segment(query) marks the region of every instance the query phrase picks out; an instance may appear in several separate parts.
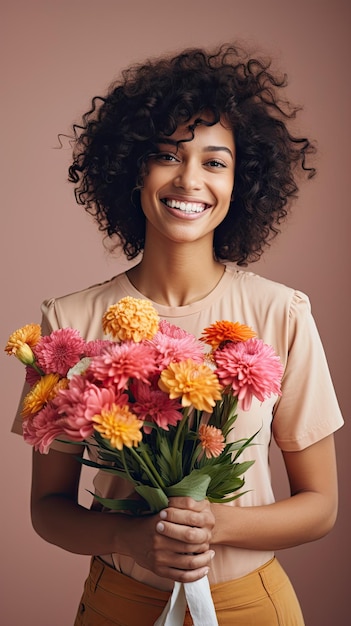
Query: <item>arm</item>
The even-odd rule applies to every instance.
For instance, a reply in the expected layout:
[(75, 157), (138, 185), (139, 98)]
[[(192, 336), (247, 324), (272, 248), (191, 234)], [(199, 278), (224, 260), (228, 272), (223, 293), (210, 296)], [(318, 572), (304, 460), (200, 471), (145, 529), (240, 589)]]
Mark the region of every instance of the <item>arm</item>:
[[(78, 493), (81, 465), (74, 454), (51, 450), (46, 456), (33, 451), (33, 463), (31, 509), (33, 527), (42, 538), (71, 552), (82, 554), (98, 555), (109, 554), (114, 552), (132, 557), (138, 564), (160, 576), (183, 582), (190, 582), (204, 576), (207, 572), (213, 553), (209, 548), (210, 530), (206, 527), (213, 526), (213, 517), (208, 511), (205, 530), (198, 528), (192, 529), (192, 541), (185, 546), (184, 542), (164, 536), (156, 531), (156, 525), (159, 520), (159, 516), (132, 517), (121, 513), (112, 513), (89, 510), (78, 504)], [(200, 509), (199, 513), (195, 513), (204, 525), (203, 507), (207, 508), (207, 503), (196, 503), (195, 508)]]
[[(290, 498), (269, 505), (253, 507), (234, 507), (218, 504), (210, 505), (215, 518), (215, 525), (210, 542), (215, 549), (215, 544), (225, 544), (240, 548), (258, 550), (275, 550), (289, 547), (318, 539), (330, 531), (336, 519), (337, 507), (337, 476), (333, 434), (301, 451), (283, 453), (290, 484), (291, 494)], [(166, 510), (167, 520), (162, 531), (171, 537), (180, 539), (182, 535), (186, 537), (187, 529), (185, 524), (189, 523), (190, 513), (186, 516), (173, 507)], [(186, 506), (180, 500), (176, 506)]]

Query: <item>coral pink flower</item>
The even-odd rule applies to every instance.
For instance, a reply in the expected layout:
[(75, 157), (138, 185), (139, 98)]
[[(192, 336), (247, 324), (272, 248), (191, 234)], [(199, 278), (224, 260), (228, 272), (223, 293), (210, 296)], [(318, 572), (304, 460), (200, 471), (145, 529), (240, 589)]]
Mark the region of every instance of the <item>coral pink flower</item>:
[(253, 395), (262, 402), (273, 394), (281, 395), (280, 386), (283, 368), (279, 358), (275, 353), (272, 347), (257, 339), (249, 339), (244, 342), (226, 344), (222, 350), (216, 350), (214, 356), (217, 366), (216, 372), (221, 384), (225, 386), (230, 385), (239, 402), (242, 410), (250, 410)]
[[(182, 414), (180, 410), (182, 408), (181, 403), (177, 400), (171, 400), (166, 393), (157, 388), (152, 388), (148, 385), (140, 381), (135, 381), (130, 385), (130, 389), (135, 399), (135, 403), (132, 404), (132, 409), (134, 413), (138, 415), (139, 419), (155, 423), (164, 430), (169, 430), (170, 425), (175, 426), (182, 418)], [(143, 429), (145, 433), (150, 433), (152, 428), (144, 424)]]
[(155, 348), (157, 352), (157, 360), (160, 370), (168, 366), (170, 362), (178, 362), (190, 359), (197, 363), (202, 363), (204, 359), (204, 352), (203, 345), (191, 334), (176, 326), (171, 324), (165, 320), (162, 320), (159, 325), (159, 330), (150, 342)]
[(81, 441), (87, 438), (93, 434), (93, 416), (97, 413), (104, 409), (108, 409), (113, 404), (126, 404), (128, 396), (125, 394), (116, 393), (112, 387), (100, 388), (95, 385), (83, 376), (78, 375), (72, 378), (68, 389), (61, 390), (56, 397), (53, 403), (58, 413), (61, 417), (61, 424), (67, 436), (76, 441)]
[(87, 371), (87, 375), (93, 377), (107, 386), (113, 384), (119, 389), (125, 389), (129, 378), (136, 378), (148, 383), (148, 378), (156, 372), (155, 355), (155, 350), (151, 345), (143, 342), (137, 343), (131, 341), (127, 341), (122, 344), (117, 344), (113, 343), (104, 350), (102, 356), (94, 357)]
[(201, 445), (204, 451), (207, 458), (217, 457), (221, 454), (225, 447), (225, 439), (221, 430), (215, 427), (216, 426), (202, 424), (199, 429), (199, 437)]
[(112, 343), (108, 340), (94, 340), (86, 343), (84, 351), (84, 355), (87, 357), (91, 357), (100, 356), (106, 347)]
[(34, 447), (34, 449), (43, 454), (47, 453), (51, 444), (55, 438), (61, 436), (64, 438), (62, 426), (57, 418), (57, 412), (49, 403), (36, 415), (33, 418), (23, 419), (23, 436), (25, 441)]
[(62, 376), (66, 376), (68, 370), (76, 364), (80, 360), (81, 356), (84, 352), (85, 342), (77, 330), (69, 328), (64, 328), (53, 331), (49, 336), (43, 336), (35, 346), (34, 352), (39, 366), (45, 373), (57, 373)]

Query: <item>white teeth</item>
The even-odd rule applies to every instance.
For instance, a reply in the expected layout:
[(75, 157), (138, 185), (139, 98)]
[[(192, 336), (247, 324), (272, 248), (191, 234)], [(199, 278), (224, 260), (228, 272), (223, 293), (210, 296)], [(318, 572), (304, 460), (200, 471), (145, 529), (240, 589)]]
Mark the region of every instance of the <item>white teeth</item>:
[(164, 203), (171, 208), (175, 208), (187, 213), (199, 213), (205, 211), (206, 205), (202, 203), (189, 202), (179, 201), (172, 199), (173, 200), (164, 199)]

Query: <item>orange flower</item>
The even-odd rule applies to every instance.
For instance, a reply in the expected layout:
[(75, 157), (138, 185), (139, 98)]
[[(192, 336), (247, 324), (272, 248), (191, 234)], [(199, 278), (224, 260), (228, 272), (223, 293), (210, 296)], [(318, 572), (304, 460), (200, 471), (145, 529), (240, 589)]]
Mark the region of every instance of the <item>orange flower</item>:
[(59, 375), (51, 373), (44, 376), (39, 380), (25, 397), (23, 403), (21, 415), (26, 418), (36, 414), (44, 407), (46, 403), (54, 398), (58, 390), (66, 385), (65, 379), (60, 380)]
[(178, 363), (171, 362), (166, 369), (161, 372), (159, 383), (159, 387), (168, 394), (171, 399), (181, 397), (182, 406), (185, 407), (193, 405), (196, 409), (211, 413), (216, 401), (221, 399), (221, 386), (215, 373), (206, 365), (196, 363), (190, 359), (186, 360)]
[(150, 301), (143, 299), (138, 299), (128, 296), (115, 304), (110, 306), (103, 316), (103, 329), (105, 334), (111, 334), (113, 338), (121, 341), (132, 340), (137, 343), (145, 339), (152, 339), (158, 330), (159, 318), (158, 314)]
[(217, 457), (221, 454), (225, 447), (225, 440), (223, 434), (221, 430), (211, 425), (206, 425), (202, 424), (199, 429), (199, 436), (201, 444), (207, 458)]
[(211, 346), (214, 351), (224, 342), (238, 342), (245, 341), (256, 336), (256, 333), (249, 327), (243, 324), (237, 322), (223, 321), (219, 321), (212, 324), (203, 330), (202, 336), (200, 340)]
[(100, 415), (95, 415), (92, 419), (95, 423), (94, 427), (104, 438), (109, 440), (112, 446), (121, 451), (125, 445), (128, 448), (137, 446), (142, 439), (141, 429), (143, 425), (143, 421), (139, 420), (129, 409), (127, 405), (119, 406), (112, 404), (109, 409), (102, 409)]
[(5, 348), (5, 352), (10, 355), (13, 354), (26, 363), (29, 361), (25, 361), (19, 356), (21, 355), (28, 359), (30, 349), (37, 344), (41, 336), (41, 328), (39, 324), (29, 324), (13, 332), (10, 336)]

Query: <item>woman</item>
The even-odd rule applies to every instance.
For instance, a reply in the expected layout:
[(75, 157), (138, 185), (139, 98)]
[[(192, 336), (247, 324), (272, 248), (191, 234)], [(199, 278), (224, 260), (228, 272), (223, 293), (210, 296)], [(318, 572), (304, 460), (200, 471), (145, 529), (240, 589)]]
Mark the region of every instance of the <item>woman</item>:
[[(67, 326), (76, 327), (87, 340), (101, 338), (101, 316), (108, 306), (126, 295), (151, 299), (160, 316), (199, 336), (203, 328), (220, 319), (237, 320), (253, 327), (264, 341), (274, 347), (284, 366), (282, 397), (255, 404), (236, 424), (236, 438), (245, 437), (260, 429), (257, 444), (248, 455), (256, 461), (246, 476), (247, 493), (230, 505), (196, 502), (189, 498), (172, 498), (167, 509), (155, 516), (133, 517), (105, 512), (94, 506), (89, 511), (78, 504), (78, 489), (81, 465), (76, 461), (77, 447), (55, 442), (48, 455), (33, 454), (32, 517), (34, 528), (44, 539), (70, 551), (94, 556), (75, 625), (152, 625), (164, 608), (175, 581), (193, 582), (208, 574), (219, 625), (303, 625), (301, 610), (289, 580), (274, 557), (274, 551), (319, 539), (333, 527), (337, 510), (337, 483), (333, 433), (342, 423), (321, 343), (311, 315), (308, 298), (303, 293), (224, 264), (229, 261), (241, 266), (258, 259), (296, 196), (298, 174), (315, 174), (305, 161), (314, 150), (307, 138), (294, 137), (286, 126), (297, 111), (281, 101), (279, 93), (287, 82), (271, 73), (267, 62), (248, 58), (234, 47), (226, 46), (212, 53), (191, 49), (172, 58), (159, 59), (128, 69), (104, 98), (96, 98), (80, 126), (74, 126), (75, 149), (69, 177), (76, 186), (76, 200), (95, 216), (101, 230), (118, 239), (128, 259), (142, 257), (130, 270), (103, 284), (42, 304), (44, 331)], [(291, 490), (291, 497), (275, 503), (271, 486), (268, 456), (272, 433), (283, 455)], [(106, 497), (127, 497), (131, 491), (130, 485), (99, 471), (95, 480), (96, 493)]]

